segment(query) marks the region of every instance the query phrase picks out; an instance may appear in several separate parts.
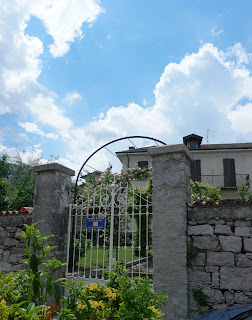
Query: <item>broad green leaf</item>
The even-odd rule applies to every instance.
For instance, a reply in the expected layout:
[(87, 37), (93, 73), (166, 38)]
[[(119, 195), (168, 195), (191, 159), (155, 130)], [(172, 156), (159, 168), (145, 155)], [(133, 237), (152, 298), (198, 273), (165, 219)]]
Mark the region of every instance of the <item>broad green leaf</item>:
[(52, 283), (54, 295), (56, 300), (57, 304), (59, 304), (61, 299), (61, 289), (59, 285), (55, 282)]
[(32, 282), (33, 288), (33, 292), (35, 296), (36, 297), (40, 296), (39, 295), (40, 282), (38, 278), (34, 278)]
[(34, 254), (32, 254), (30, 258), (30, 266), (34, 274), (36, 274), (38, 271), (38, 259), (36, 255)]

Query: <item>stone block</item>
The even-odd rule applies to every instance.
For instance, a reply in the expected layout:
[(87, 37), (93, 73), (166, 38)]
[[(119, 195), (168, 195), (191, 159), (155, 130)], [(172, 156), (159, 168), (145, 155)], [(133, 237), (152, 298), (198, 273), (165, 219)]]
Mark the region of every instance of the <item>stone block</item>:
[(219, 236), (219, 240), (222, 247), (224, 251), (236, 252), (240, 252), (242, 247), (242, 241), (241, 237), (231, 236)]
[(25, 268), (26, 267), (22, 264), (15, 264), (17, 265), (12, 265), (11, 268), (11, 272), (19, 271), (20, 270), (24, 270)]
[(211, 225), (221, 225), (225, 224), (225, 221), (224, 220), (216, 219), (218, 220), (214, 219), (212, 219), (207, 222)]
[(227, 305), (224, 303), (220, 304), (213, 304), (212, 307), (214, 310), (222, 310), (227, 308)]
[(232, 235), (232, 231), (230, 226), (226, 225), (216, 225), (215, 228), (214, 232), (215, 234), (224, 235)]
[(250, 227), (251, 225), (251, 221), (241, 221), (237, 220), (239, 221), (235, 221), (235, 226), (238, 227)]
[(203, 293), (207, 296), (207, 302), (209, 303), (213, 303), (218, 304), (225, 303), (225, 300), (223, 295), (221, 291), (217, 289), (213, 289), (207, 286), (202, 289)]
[(219, 288), (220, 283), (219, 272), (217, 271), (218, 272), (213, 272), (212, 275), (212, 288)]
[(12, 263), (16, 263), (17, 261), (17, 254), (11, 254), (9, 258), (9, 262)]
[(248, 258), (245, 254), (237, 254), (235, 258), (236, 262), (236, 266), (239, 267), (243, 268), (252, 267), (252, 260)]
[(189, 277), (189, 281), (194, 283), (198, 283), (206, 285), (210, 285), (211, 283), (211, 278), (210, 273), (195, 270), (191, 270), (191, 268), (188, 273)]
[(6, 250), (3, 252), (3, 255), (1, 259), (2, 261), (7, 262), (9, 261), (10, 253), (10, 251)]
[(233, 266), (235, 265), (234, 260), (234, 253), (230, 252), (208, 252), (207, 255), (207, 266)]
[(220, 289), (232, 290), (243, 291), (252, 291), (252, 268), (241, 268), (221, 267), (220, 270)]
[(189, 226), (188, 229), (188, 235), (213, 235), (213, 227), (208, 224), (204, 224), (206, 225)]
[(234, 297), (233, 293), (232, 293), (229, 291), (225, 291), (224, 294), (225, 301), (228, 306), (230, 306), (234, 304)]
[(14, 239), (8, 238), (7, 237), (4, 241), (4, 245), (10, 247), (15, 246), (20, 243), (19, 242), (19, 241)]
[(243, 240), (244, 248), (245, 252), (252, 252), (252, 238), (246, 238)]
[(205, 266), (205, 261), (206, 253), (200, 252), (200, 254), (199, 252), (193, 260), (192, 259), (192, 264), (195, 266)]
[(235, 236), (247, 237), (251, 237), (251, 227), (235, 227)]
[(244, 293), (240, 292), (235, 292), (234, 295), (234, 302), (238, 304), (248, 304), (252, 302), (252, 299), (245, 295)]
[(10, 272), (11, 271), (11, 267), (12, 265), (10, 263), (2, 261), (0, 261), (0, 269), (2, 269), (6, 272)]
[(193, 236), (193, 246), (202, 249), (213, 250), (217, 250), (219, 245), (218, 238), (215, 236)]
[(205, 267), (205, 269), (206, 272), (212, 272), (210, 273), (214, 272), (219, 271), (219, 267), (217, 266), (209, 266)]

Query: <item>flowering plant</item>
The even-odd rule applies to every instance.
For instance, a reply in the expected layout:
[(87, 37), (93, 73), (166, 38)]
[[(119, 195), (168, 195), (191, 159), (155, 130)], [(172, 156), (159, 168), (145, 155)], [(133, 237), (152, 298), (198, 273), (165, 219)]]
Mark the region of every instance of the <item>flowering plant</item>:
[(199, 182), (195, 182), (191, 180), (190, 179), (191, 197), (193, 203), (200, 202), (202, 202), (204, 205), (206, 202), (213, 201), (217, 203), (221, 201), (220, 190), (217, 186), (206, 184), (208, 183)]

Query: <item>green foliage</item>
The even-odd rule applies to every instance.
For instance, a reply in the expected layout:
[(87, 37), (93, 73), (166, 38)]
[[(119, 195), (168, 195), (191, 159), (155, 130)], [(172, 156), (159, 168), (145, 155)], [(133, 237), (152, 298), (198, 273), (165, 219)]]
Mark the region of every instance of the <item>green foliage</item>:
[[(68, 293), (67, 297), (62, 297), (60, 288), (58, 284), (62, 279), (54, 280), (54, 274), (63, 264), (59, 261), (54, 259), (48, 260), (46, 254), (55, 247), (50, 246), (50, 236), (44, 236), (33, 226), (27, 226), (26, 232), (22, 232), (22, 236), (27, 240), (27, 244), (24, 256), (24, 261), (27, 265), (27, 270), (12, 273), (4, 274), (0, 272), (0, 320), (44, 320), (55, 319), (54, 314), (60, 320), (77, 320), (94, 319), (98, 320), (117, 319), (133, 320), (152, 319), (161, 319), (162, 315), (158, 308), (162, 307), (167, 299), (166, 295), (154, 293), (151, 288), (149, 279), (136, 278), (132, 279), (125, 268), (121, 267), (118, 263), (114, 265), (110, 275), (110, 279), (105, 286), (94, 284), (84, 287), (84, 283), (71, 280), (65, 281), (64, 285)], [(55, 303), (50, 307), (46, 306), (48, 296), (54, 297)]]
[(26, 232), (22, 232), (22, 237), (26, 239), (27, 243), (25, 250), (24, 258), (23, 262), (27, 265), (27, 270), (23, 270), (15, 273), (10, 273), (6, 275), (0, 273), (0, 295), (6, 304), (4, 312), (9, 315), (8, 320), (14, 319), (27, 320), (40, 319), (47, 312), (46, 303), (48, 296), (54, 297), (56, 304), (59, 304), (61, 300), (61, 290), (58, 283), (63, 279), (54, 280), (55, 272), (64, 265), (61, 261), (54, 259), (48, 260), (48, 252), (56, 247), (50, 246), (49, 236), (43, 236), (35, 227), (35, 223), (31, 226), (26, 226)]
[(0, 158), (0, 211), (5, 210), (6, 210), (8, 206), (7, 187), (6, 181), (6, 177), (9, 172), (9, 170), (7, 162), (7, 157), (6, 155), (2, 155)]
[(190, 179), (191, 194), (192, 200), (195, 201), (207, 202), (208, 201), (220, 202), (221, 201), (220, 190), (217, 186), (206, 184), (208, 183), (199, 182), (195, 182), (191, 180)]
[(239, 197), (242, 201), (246, 202), (251, 199), (252, 199), (252, 192), (249, 190), (250, 188), (249, 180), (245, 181), (247, 182), (243, 182), (239, 185), (238, 185), (237, 189), (237, 193)]
[[(136, 222), (137, 228), (134, 238), (134, 254), (137, 256), (146, 257), (147, 255), (146, 247), (148, 243), (148, 250), (151, 250), (152, 246), (152, 233), (151, 229), (152, 215), (146, 215), (147, 209), (148, 207), (148, 213), (152, 213), (152, 206), (148, 205), (150, 203), (152, 203), (152, 179), (150, 179), (146, 188), (136, 188), (133, 200), (134, 206), (134, 211), (139, 214), (139, 208), (141, 207), (141, 215), (135, 215), (134, 218)], [(129, 211), (133, 208), (129, 207)], [(148, 227), (148, 233), (146, 232)], [(147, 203), (147, 198), (149, 202)], [(141, 202), (141, 206), (140, 205)]]
[(198, 289), (193, 289), (193, 294), (194, 298), (196, 301), (198, 305), (202, 306), (206, 306), (207, 304), (207, 298), (205, 294), (203, 293), (201, 289), (197, 288)]
[[(81, 290), (78, 288), (77, 294), (73, 300), (70, 299), (72, 303), (67, 302), (65, 308), (68, 312), (68, 314), (72, 314), (68, 309), (72, 309), (72, 313), (74, 315), (73, 307), (76, 307), (80, 319), (127, 319), (131, 320), (154, 319), (161, 319), (162, 315), (158, 308), (162, 307), (167, 299), (167, 296), (153, 292), (149, 283), (149, 279), (136, 278), (132, 280), (129, 275), (127, 270), (117, 263), (114, 266), (110, 274), (110, 279), (105, 287), (98, 284), (92, 284)], [(72, 319), (78, 319), (77, 315), (76, 318), (69, 318)]]
[(17, 155), (12, 159), (10, 159), (11, 163), (10, 164), (10, 173), (7, 180), (6, 178), (8, 195), (9, 199), (9, 205), (8, 210), (20, 210), (24, 206), (31, 207), (33, 206), (33, 202), (35, 186), (35, 179), (36, 175), (33, 171), (33, 167), (37, 165), (41, 164), (41, 158), (38, 158), (32, 155), (30, 157), (25, 163), (23, 160), (23, 155), (17, 149)]

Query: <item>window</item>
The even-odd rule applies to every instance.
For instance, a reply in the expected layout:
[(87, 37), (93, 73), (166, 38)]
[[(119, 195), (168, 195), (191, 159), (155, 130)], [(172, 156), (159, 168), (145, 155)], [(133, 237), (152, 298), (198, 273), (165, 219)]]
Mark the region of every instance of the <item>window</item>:
[(201, 182), (201, 160), (193, 160), (190, 165), (191, 174), (191, 178), (192, 180)]
[(189, 144), (189, 148), (191, 149), (195, 149), (199, 146), (198, 145), (196, 142), (190, 142)]
[(236, 180), (235, 165), (235, 161), (234, 159), (226, 158), (224, 159), (223, 159), (224, 177), (224, 187), (236, 187)]
[(142, 168), (148, 168), (148, 161), (139, 161), (138, 164), (139, 167)]

